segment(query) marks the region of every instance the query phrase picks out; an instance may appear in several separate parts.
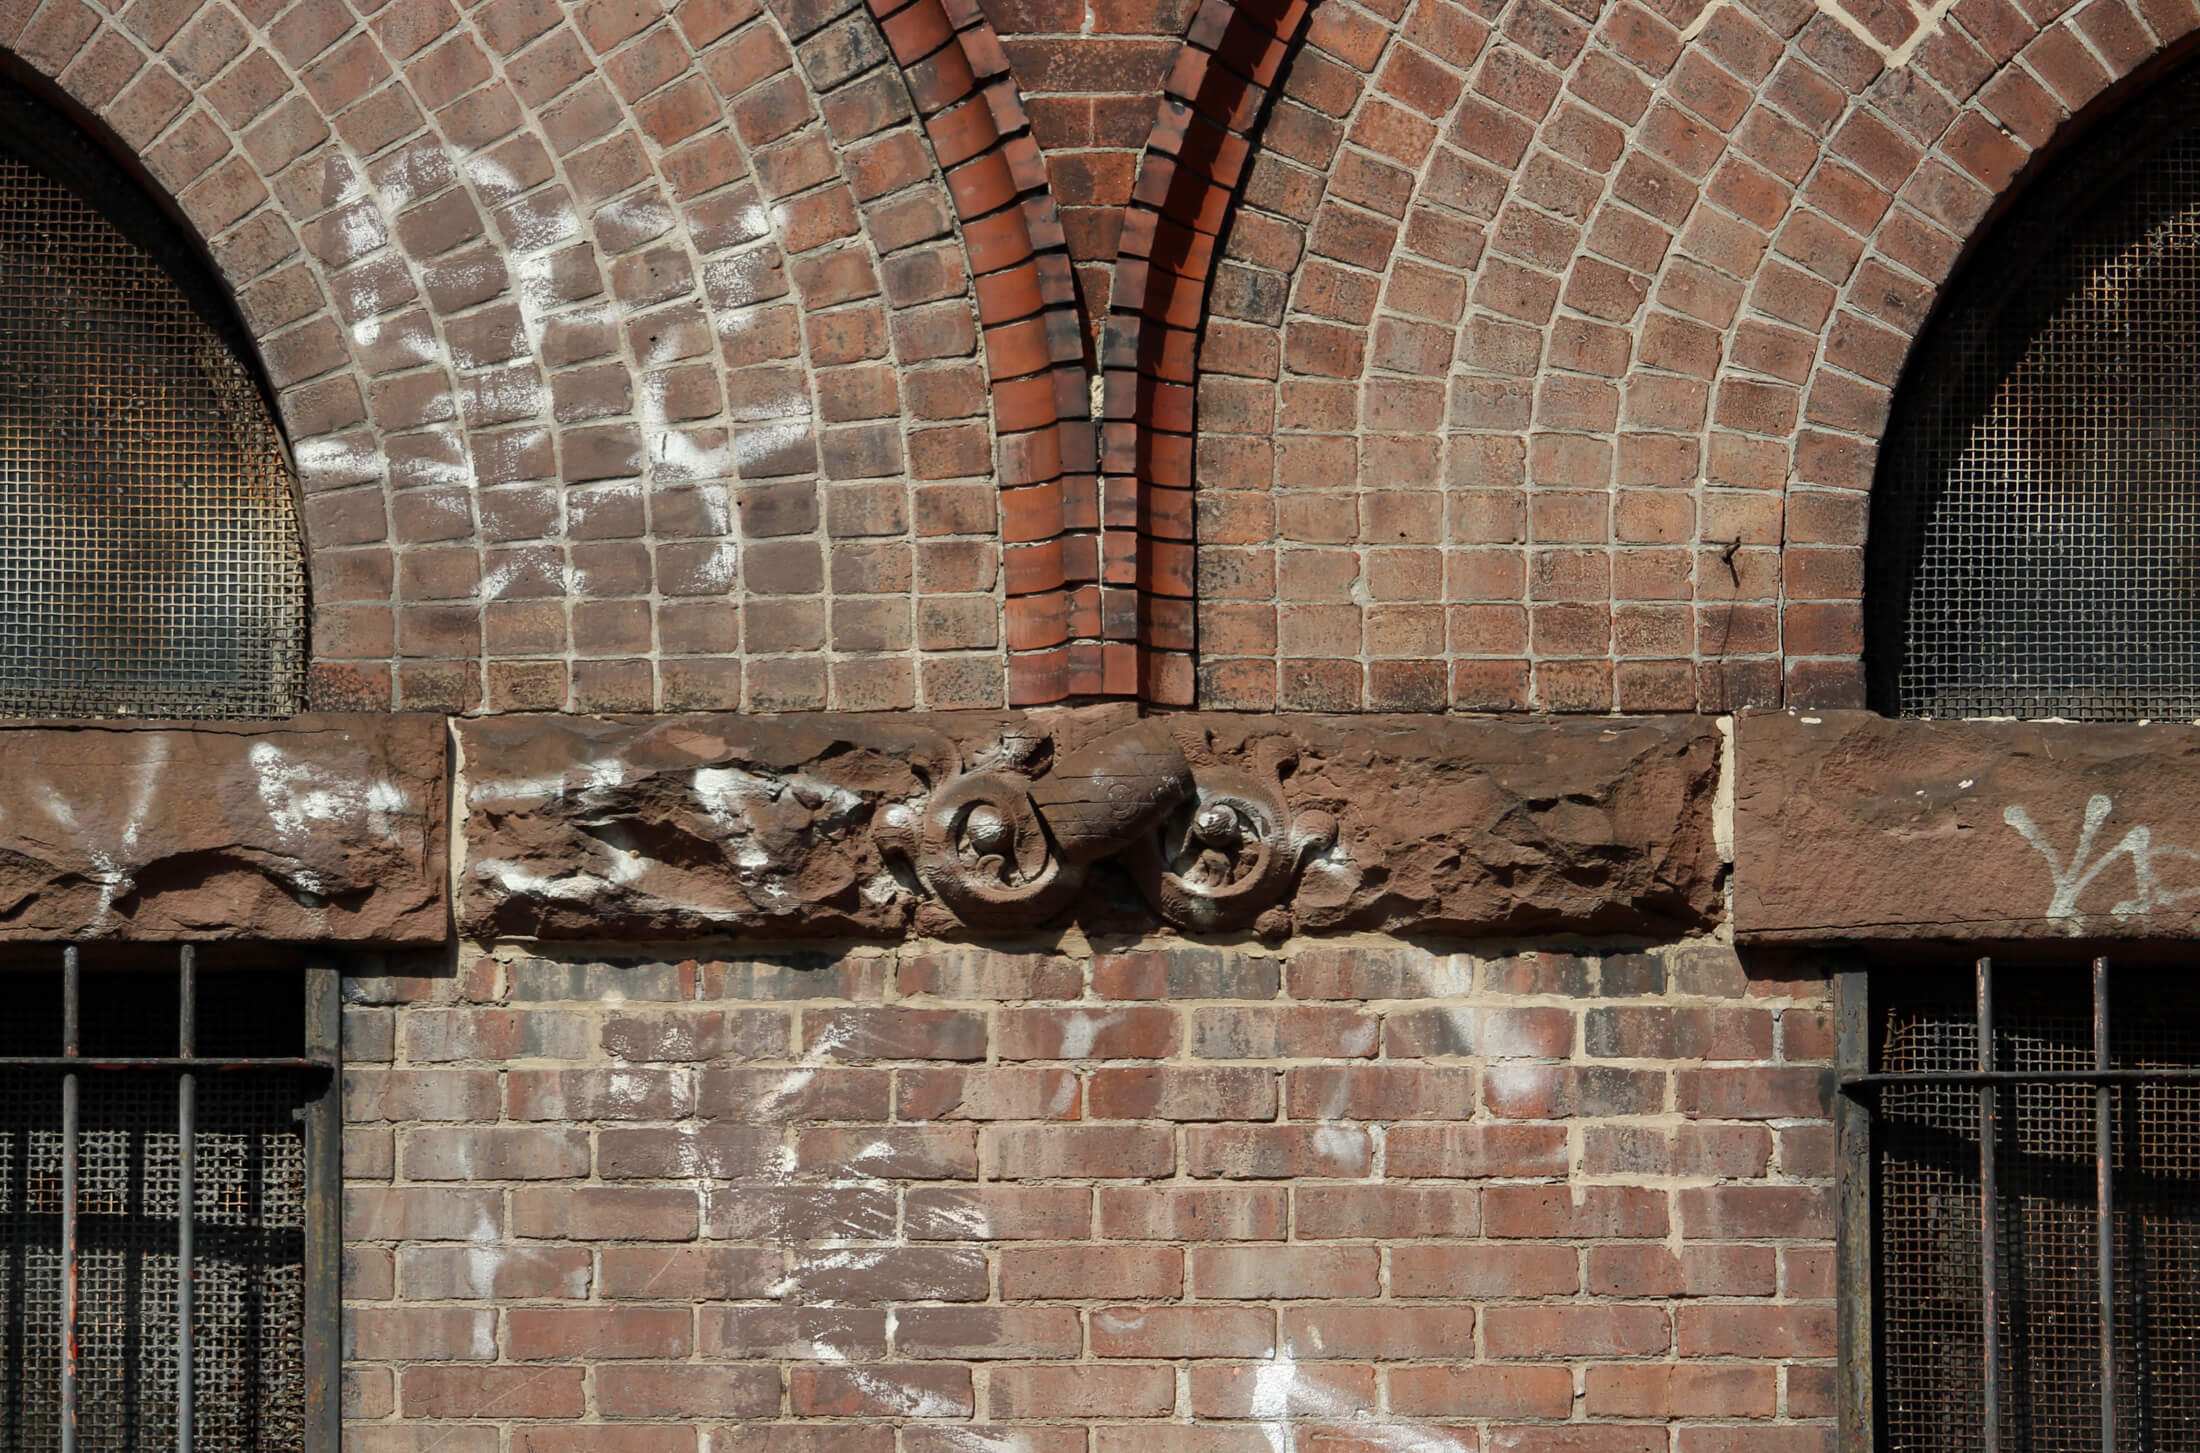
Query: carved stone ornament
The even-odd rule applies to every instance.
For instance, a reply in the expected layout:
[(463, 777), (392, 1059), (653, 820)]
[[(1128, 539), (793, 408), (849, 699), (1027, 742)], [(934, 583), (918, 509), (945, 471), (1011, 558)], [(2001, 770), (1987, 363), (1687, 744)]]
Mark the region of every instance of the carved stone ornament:
[(1120, 854), (1155, 909), (1177, 926), (1201, 930), (1250, 926), (1288, 895), (1306, 858), (1334, 843), (1337, 825), (1327, 813), (1307, 813), (1295, 823), (1284, 800), (1279, 767), (1292, 759), (1287, 746), (1263, 744), (1256, 774), (1221, 762), (1202, 739), (1173, 733), (1162, 722), (1147, 721), (1119, 730), (1066, 754), (1042, 777), (1023, 772), (1024, 754), (1012, 752), (949, 779), (920, 803), (894, 806), (883, 813), (878, 835), (882, 848), (906, 859), (924, 887), (966, 923), (991, 926), (1030, 925), (1064, 907), (1081, 887), (1090, 864)]
[[(603, 719), (562, 715), (469, 717), (451, 723), (461, 816), (455, 839), (458, 925), (467, 936), (653, 942), (777, 937), (882, 939), (1028, 928), (1070, 914), (1090, 933), (1135, 936), (1163, 921), (1194, 931), (1483, 935), (1700, 933), (1719, 920), (1724, 890), (1714, 811), (1720, 781), (1718, 728), (1696, 717), (1518, 722), (1399, 716), (1137, 715), (1109, 705), (1038, 711), (765, 717), (724, 714)], [(55, 733), (49, 766), (0, 781), (0, 870), (55, 898), (50, 917), (96, 911), (85, 865), (55, 856), (40, 815), (47, 790), (84, 751)], [(126, 845), (139, 777), (113, 771), (113, 845)], [(340, 881), (392, 882), (389, 871), (312, 857), (335, 902)], [(372, 832), (314, 832), (314, 851), (367, 852)], [(157, 865), (135, 871), (140, 888), (175, 874)], [(2044, 831), (2053, 803), (2025, 796)], [(17, 733), (10, 762), (36, 762)]]
[(1205, 737), (1185, 735), (1180, 744), (1195, 781), (1195, 794), (1164, 818), (1159, 832), (1139, 838), (1128, 857), (1133, 874), (1149, 902), (1169, 922), (1199, 931), (1253, 927), (1271, 935), (1289, 932), (1289, 916), (1278, 911), (1271, 922), (1262, 920), (1289, 896), (1306, 862), (1335, 845), (1339, 825), (1329, 813), (1312, 809), (1293, 818), (1282, 789), (1283, 769), (1296, 764), (1296, 753), (1280, 739), (1264, 738), (1253, 747), (1254, 772), (1230, 765), (1216, 757)]

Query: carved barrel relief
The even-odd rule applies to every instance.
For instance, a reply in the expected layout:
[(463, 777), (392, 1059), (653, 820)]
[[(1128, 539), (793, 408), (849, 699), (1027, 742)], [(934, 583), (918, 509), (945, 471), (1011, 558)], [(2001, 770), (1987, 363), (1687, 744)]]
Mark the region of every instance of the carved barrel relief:
[[(1259, 744), (1260, 775), (1223, 763), (1202, 741), (1152, 720), (1117, 731), (1068, 754), (1044, 777), (1026, 777), (1010, 763), (981, 766), (942, 783), (923, 803), (888, 808), (879, 834), (882, 847), (906, 860), (926, 888), (967, 923), (999, 926), (1034, 925), (1071, 901), (1091, 864), (1120, 855), (1154, 910), (1174, 925), (1200, 930), (1251, 927), (1288, 896), (1307, 857), (1334, 844), (1337, 824), (1327, 812), (1311, 811), (1293, 817), (1283, 795), (1279, 769), (1292, 755), (1278, 742)], [(1272, 932), (1287, 931), (1288, 917), (1261, 926)]]

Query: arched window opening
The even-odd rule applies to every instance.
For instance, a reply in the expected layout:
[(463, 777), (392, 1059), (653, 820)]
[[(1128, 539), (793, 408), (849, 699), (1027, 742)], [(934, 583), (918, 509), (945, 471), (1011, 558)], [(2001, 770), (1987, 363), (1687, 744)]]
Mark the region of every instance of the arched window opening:
[(1874, 491), (1867, 578), (1867, 662), (1873, 706), (1900, 716), (2002, 716), (2110, 721), (2200, 718), (2200, 78), (2186, 72), (2088, 134), (1998, 224), (1929, 327), (1899, 389)]
[(123, 170), (67, 118), (17, 86), (0, 82), (0, 715), (63, 717), (246, 717), (287, 715), (301, 706), (307, 600), (292, 476), (284, 447), (223, 294), (183, 233)]

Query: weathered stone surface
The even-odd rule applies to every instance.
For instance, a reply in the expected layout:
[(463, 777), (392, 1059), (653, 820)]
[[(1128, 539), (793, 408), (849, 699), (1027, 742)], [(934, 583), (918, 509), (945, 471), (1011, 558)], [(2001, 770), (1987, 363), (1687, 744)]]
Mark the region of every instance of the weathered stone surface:
[[(1713, 722), (1694, 716), (1607, 720), (1508, 721), (1365, 716), (1273, 719), (1290, 723), (1299, 756), (1283, 787), (1294, 811), (1325, 810), (1339, 821), (1338, 843), (1307, 867), (1292, 905), (1297, 927), (1497, 935), (1553, 932), (1675, 934), (1709, 927), (1720, 916), (1723, 884), (1713, 824), (1720, 742)], [(1241, 756), (1272, 725), (1267, 718), (1202, 717), (1221, 756)]]
[(110, 722), (0, 730), (0, 938), (255, 939), (425, 945), (446, 940), (446, 726), (441, 716), (304, 716), (281, 723), (141, 724)]
[[(458, 723), (465, 796), (459, 913), (467, 933), (598, 939), (807, 934), (874, 937), (958, 931), (963, 926), (878, 839), (902, 840), (929, 798), (967, 772), (1018, 773), (1050, 784), (1034, 793), (1055, 802), (1078, 796), (1047, 777), (1095, 756), (1078, 750), (1129, 724), (1119, 708), (1029, 714), (658, 718), (496, 717)], [(1160, 719), (1217, 776), (1270, 771), (1281, 758), (1284, 802), (1300, 819), (1334, 817), (1337, 833), (1305, 862), (1280, 918), (1262, 916), (1262, 931), (1367, 929), (1495, 934), (1560, 931), (1672, 934), (1715, 921), (1721, 886), (1711, 818), (1719, 761), (1716, 730), (1700, 718), (1522, 723), (1395, 717), (1238, 717), (1188, 715)], [(1057, 912), (1095, 927), (1122, 928), (1152, 914), (1130, 897), (1128, 877), (1100, 875)]]
[(459, 908), (462, 927), (471, 934), (583, 938), (712, 936), (746, 932), (900, 935), (917, 900), (912, 886), (895, 878), (868, 831), (882, 803), (913, 798), (953, 773), (961, 759), (952, 739), (910, 717), (756, 718), (727, 715), (621, 719), (512, 715), (463, 721), (458, 727), (464, 806)]
[(1745, 714), (1736, 723), (1735, 925), (1746, 942), (2188, 937), (2200, 926), (2200, 729), (2184, 726), (1893, 720), (1862, 712)]

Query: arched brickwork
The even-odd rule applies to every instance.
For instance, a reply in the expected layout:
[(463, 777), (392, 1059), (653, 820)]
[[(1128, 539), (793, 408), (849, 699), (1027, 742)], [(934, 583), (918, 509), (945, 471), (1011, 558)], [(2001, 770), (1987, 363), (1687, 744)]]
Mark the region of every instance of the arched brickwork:
[(1939, 285), (2000, 194), (2073, 114), (2195, 29), (2191, 7), (2098, 1), (2034, 16), (2004, 0), (1859, 16), (1782, 0), (1682, 5), (1411, 0), (1395, 14), (1324, 0), (1288, 73), (1229, 230), (1202, 339), (1199, 411), (1201, 700), (1234, 707), (1647, 711), (1858, 702), (1864, 503), (1891, 389)]
[(863, 708), (1000, 704), (998, 515), (972, 287), (944, 186), (874, 22), (858, 8), (788, 1), (768, 13), (742, 0), (599, 0), (575, 6), (496, 0), (461, 11), (440, 0), (349, 6), (330, 0), (147, 0), (111, 15), (70, 0), (6, 11), (0, 42), (113, 131), (209, 242), (270, 373), (301, 469), (316, 605), (314, 692), (319, 705), (444, 709)]
[(1098, 517), (1094, 465), (1096, 450), (1076, 288), (1059, 211), (1002, 43), (975, 0), (872, 0), (946, 175), (974, 273), (997, 429), (1010, 697), (1018, 705), (1106, 691), (1097, 644)]
[(1111, 640), (1133, 641), (1141, 654), (1141, 695), (1149, 701), (1180, 706), (1195, 700), (1193, 457), (1199, 326), (1213, 274), (1216, 243), (1252, 149), (1252, 140), (1279, 72), (1308, 15), (1308, 0), (1205, 0), (1192, 19), (1168, 78), (1124, 216), (1102, 356), (1105, 379), (1102, 468), (1104, 477), (1103, 620)]

